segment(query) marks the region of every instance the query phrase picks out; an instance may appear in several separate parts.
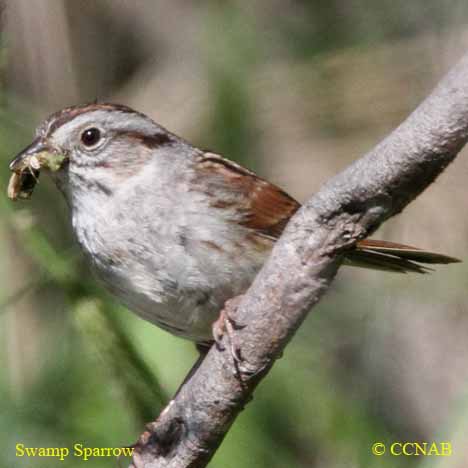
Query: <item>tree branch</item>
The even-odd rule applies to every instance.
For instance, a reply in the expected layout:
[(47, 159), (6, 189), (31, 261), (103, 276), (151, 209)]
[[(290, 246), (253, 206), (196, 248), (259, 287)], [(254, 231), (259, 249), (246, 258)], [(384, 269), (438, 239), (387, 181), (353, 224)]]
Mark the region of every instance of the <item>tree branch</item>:
[(455, 157), (468, 139), (468, 53), (411, 116), (373, 150), (324, 185), (291, 220), (268, 260), (239, 304), (235, 319), (247, 326), (238, 332), (242, 345), (242, 352), (251, 372), (241, 374), (242, 380), (234, 371), (233, 362), (228, 352), (221, 352), (213, 347), (188, 382), (183, 386), (170, 405), (142, 436), (134, 454), (133, 466), (151, 468), (172, 467), (203, 467), (207, 465), (236, 417), (251, 397), (253, 390), (279, 356), (313, 305), (317, 303), (329, 286), (338, 269), (343, 251), (353, 246), (357, 240), (367, 236), (388, 218), (398, 213), (433, 181)]

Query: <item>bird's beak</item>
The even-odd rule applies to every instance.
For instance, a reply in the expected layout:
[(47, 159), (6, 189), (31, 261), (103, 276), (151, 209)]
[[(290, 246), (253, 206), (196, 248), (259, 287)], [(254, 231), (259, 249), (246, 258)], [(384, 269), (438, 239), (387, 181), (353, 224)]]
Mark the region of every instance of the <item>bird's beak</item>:
[[(58, 154), (57, 150), (49, 145), (40, 138), (36, 138), (32, 143), (19, 153), (10, 163), (9, 168), (12, 172), (22, 172), (26, 167), (31, 167), (38, 170), (49, 165), (47, 161)], [(40, 163), (40, 167), (33, 167), (37, 165), (36, 161)]]
[(67, 158), (41, 138), (37, 138), (36, 140), (17, 155), (10, 164), (9, 168), (13, 173), (10, 179), (8, 190), (8, 197), (13, 200), (20, 198), (30, 198), (37, 182), (41, 169), (48, 169), (54, 172), (59, 170), (63, 165)]

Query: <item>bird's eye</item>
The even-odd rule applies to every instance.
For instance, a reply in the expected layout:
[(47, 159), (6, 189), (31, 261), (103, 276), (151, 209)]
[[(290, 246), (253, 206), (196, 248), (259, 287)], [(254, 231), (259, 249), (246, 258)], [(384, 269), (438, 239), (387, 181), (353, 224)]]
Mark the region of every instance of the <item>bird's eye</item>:
[(94, 127), (85, 129), (81, 135), (81, 140), (83, 144), (87, 147), (91, 147), (96, 145), (101, 139), (101, 133), (99, 129)]

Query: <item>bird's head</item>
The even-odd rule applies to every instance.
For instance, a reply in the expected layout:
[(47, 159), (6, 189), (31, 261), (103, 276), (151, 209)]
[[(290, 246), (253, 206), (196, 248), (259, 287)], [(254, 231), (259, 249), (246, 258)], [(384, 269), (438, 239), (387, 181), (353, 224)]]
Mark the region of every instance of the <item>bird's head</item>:
[(51, 115), (37, 128), (35, 138), (31, 144), (18, 154), (10, 164), (10, 169), (13, 173), (8, 190), (9, 198), (30, 198), (41, 170), (49, 171), (60, 189), (66, 194), (75, 190), (111, 192), (123, 177), (127, 177), (139, 171), (152, 156), (155, 149), (175, 143), (177, 137), (153, 121), (147, 116), (128, 107), (116, 104), (104, 104), (100, 103), (66, 108)]

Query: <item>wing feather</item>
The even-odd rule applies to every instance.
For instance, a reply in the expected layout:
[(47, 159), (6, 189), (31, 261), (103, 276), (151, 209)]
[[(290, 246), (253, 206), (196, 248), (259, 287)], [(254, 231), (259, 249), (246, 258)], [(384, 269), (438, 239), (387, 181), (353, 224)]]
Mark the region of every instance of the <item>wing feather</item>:
[[(203, 181), (203, 189), (206, 195), (212, 198), (211, 206), (218, 208), (235, 212), (234, 221), (252, 230), (256, 238), (263, 237), (273, 240), (279, 238), (289, 220), (301, 206), (298, 202), (277, 186), (259, 177), (254, 173), (239, 165), (214, 153), (205, 152), (198, 157), (196, 170), (198, 179)], [(423, 273), (431, 270), (419, 264), (445, 264), (459, 262), (456, 258), (406, 245), (385, 241), (368, 239), (357, 242), (355, 249), (350, 250), (346, 255), (345, 264), (375, 269), (398, 272), (414, 272)]]
[(279, 238), (287, 223), (300, 206), (298, 202), (277, 186), (259, 177), (252, 172), (233, 162), (213, 153), (204, 153), (197, 161), (197, 171), (203, 171), (205, 180), (210, 178), (212, 189), (219, 189), (225, 196), (221, 199), (217, 198), (212, 202), (212, 206), (219, 208), (237, 207), (240, 218), (240, 223), (257, 233), (275, 239)]

